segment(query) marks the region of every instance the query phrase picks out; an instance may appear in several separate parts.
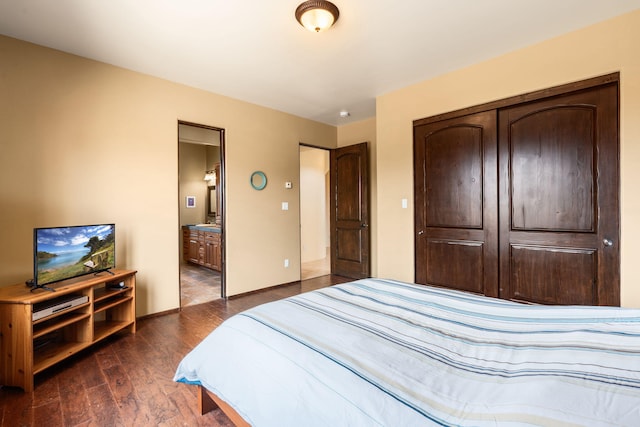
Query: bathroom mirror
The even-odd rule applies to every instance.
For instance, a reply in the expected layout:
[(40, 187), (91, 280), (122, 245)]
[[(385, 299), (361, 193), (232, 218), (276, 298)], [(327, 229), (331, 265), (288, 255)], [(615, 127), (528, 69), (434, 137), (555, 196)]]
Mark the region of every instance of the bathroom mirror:
[(208, 186), (207, 191), (208, 202), (208, 206), (207, 215), (210, 216), (215, 216), (217, 211), (217, 201), (216, 186)]

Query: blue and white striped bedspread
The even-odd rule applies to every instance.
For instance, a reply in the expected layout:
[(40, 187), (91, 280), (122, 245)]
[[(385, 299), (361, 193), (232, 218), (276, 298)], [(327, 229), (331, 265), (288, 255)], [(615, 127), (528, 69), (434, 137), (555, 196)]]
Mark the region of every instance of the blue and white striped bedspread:
[(485, 426), (494, 425), (599, 426), (640, 426), (640, 310), (598, 307), (530, 306), (440, 289), (381, 279), (367, 279), (314, 291), (254, 308), (226, 320), (181, 361), (174, 380), (203, 385), (228, 403), (253, 426), (405, 426), (444, 425)]

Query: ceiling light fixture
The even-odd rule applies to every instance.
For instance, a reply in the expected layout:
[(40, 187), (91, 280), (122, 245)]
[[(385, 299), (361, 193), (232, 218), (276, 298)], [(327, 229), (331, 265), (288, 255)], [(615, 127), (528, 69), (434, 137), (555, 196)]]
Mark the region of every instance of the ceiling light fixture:
[(331, 2), (323, 0), (310, 0), (304, 2), (297, 7), (295, 14), (297, 21), (303, 26), (309, 30), (315, 32), (320, 32), (329, 28), (338, 20), (339, 14), (338, 8)]
[(205, 173), (204, 181), (213, 181), (214, 185), (215, 184), (216, 178), (216, 171), (214, 170), (207, 170)]
[(344, 110), (342, 110), (341, 112), (340, 110), (339, 116), (342, 118), (346, 118), (350, 116), (350, 113), (348, 111)]

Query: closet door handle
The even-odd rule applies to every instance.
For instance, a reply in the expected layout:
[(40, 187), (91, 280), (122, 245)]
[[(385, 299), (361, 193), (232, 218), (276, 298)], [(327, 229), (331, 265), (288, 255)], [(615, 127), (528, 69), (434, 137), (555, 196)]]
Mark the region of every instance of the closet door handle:
[(608, 247), (613, 246), (613, 241), (607, 238), (604, 238), (603, 241), (604, 246)]
[(418, 233), (418, 235), (423, 235), (424, 234), (424, 230), (420, 230)]

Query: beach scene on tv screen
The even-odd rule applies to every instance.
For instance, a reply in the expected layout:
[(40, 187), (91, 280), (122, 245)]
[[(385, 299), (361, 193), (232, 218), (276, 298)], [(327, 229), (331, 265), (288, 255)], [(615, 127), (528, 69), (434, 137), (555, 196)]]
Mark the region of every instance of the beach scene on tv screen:
[(93, 272), (115, 267), (115, 228), (110, 224), (106, 225), (71, 227), (49, 228), (36, 230), (37, 283), (42, 284), (49, 283)]

